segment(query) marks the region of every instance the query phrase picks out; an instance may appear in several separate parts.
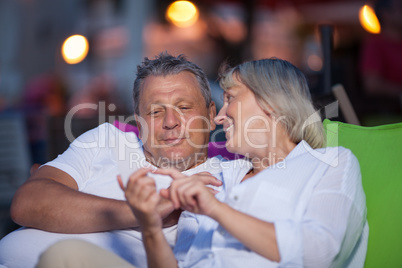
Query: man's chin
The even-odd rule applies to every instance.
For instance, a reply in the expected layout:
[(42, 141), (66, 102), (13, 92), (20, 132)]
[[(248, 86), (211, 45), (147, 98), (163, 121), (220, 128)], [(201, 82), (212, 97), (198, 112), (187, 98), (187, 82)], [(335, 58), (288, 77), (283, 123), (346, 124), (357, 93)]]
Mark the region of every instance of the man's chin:
[(186, 170), (191, 168), (201, 163), (205, 162), (207, 157), (207, 153), (200, 152), (196, 153), (188, 153), (177, 151), (171, 151), (167, 154), (163, 154), (159, 159), (158, 163), (156, 163), (158, 167), (163, 168), (176, 168), (182, 170)]
[(160, 168), (175, 168), (181, 170), (186, 170), (190, 168), (194, 165), (194, 159), (192, 159), (192, 157), (185, 158), (181, 156), (178, 156), (174, 157), (160, 157), (155, 164)]

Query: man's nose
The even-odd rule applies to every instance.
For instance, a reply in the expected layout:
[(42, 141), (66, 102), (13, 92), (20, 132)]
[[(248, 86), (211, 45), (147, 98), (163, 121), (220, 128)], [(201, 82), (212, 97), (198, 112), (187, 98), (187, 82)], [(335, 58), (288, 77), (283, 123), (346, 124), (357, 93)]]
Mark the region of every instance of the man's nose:
[(179, 111), (177, 109), (173, 108), (167, 108), (166, 110), (164, 119), (163, 124), (163, 128), (166, 129), (173, 129), (177, 127), (180, 127), (181, 123), (181, 115)]

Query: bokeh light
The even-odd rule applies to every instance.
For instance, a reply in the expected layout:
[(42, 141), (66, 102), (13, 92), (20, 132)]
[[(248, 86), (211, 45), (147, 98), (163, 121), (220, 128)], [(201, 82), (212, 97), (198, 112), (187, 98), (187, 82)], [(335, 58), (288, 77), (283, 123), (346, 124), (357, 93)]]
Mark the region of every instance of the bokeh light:
[(192, 26), (197, 21), (199, 16), (199, 12), (196, 6), (192, 3), (188, 1), (175, 1), (167, 8), (166, 15), (167, 20), (174, 24), (175, 26), (183, 28)]
[(64, 41), (64, 42), (62, 46), (62, 56), (66, 63), (71, 64), (76, 64), (84, 60), (88, 53), (89, 47), (88, 41), (87, 40), (84, 36), (80, 35), (74, 35), (69, 37)]
[(321, 70), (323, 66), (323, 62), (321, 58), (317, 55), (313, 54), (309, 56), (307, 60), (308, 67), (313, 71), (317, 72), (321, 71)]
[(370, 6), (366, 5), (365, 5), (360, 9), (359, 13), (359, 17), (360, 23), (365, 30), (370, 33), (376, 34), (380, 33), (381, 29), (381, 27), (377, 17), (374, 11)]

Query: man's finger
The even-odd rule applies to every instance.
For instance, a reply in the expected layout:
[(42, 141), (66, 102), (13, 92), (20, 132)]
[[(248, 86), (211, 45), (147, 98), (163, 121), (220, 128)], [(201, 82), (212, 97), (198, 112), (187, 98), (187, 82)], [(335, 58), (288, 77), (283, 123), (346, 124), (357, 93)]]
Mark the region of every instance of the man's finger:
[(120, 187), (123, 191), (125, 191), (125, 187), (121, 177), (121, 175), (117, 175), (117, 179)]
[(169, 168), (167, 169), (157, 169), (152, 171), (154, 174), (167, 175), (171, 177), (173, 178), (171, 179), (178, 179), (185, 178), (186, 176), (182, 174), (182, 173), (175, 169)]
[(215, 177), (211, 175), (207, 176), (201, 176), (199, 177), (200, 181), (204, 183), (205, 185), (220, 186), (222, 185), (222, 181), (221, 181)]

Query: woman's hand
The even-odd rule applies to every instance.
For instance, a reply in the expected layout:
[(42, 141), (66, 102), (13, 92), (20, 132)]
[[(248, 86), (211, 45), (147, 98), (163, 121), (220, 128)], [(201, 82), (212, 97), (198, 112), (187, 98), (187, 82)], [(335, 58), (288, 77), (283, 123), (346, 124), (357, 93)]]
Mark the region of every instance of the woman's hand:
[(175, 208), (180, 208), (195, 213), (211, 216), (217, 209), (221, 203), (216, 199), (214, 195), (217, 191), (204, 185), (208, 184), (216, 186), (220, 186), (222, 182), (218, 180), (209, 173), (205, 172), (200, 173), (190, 176), (186, 176), (174, 169), (160, 169), (153, 172), (157, 174), (167, 175), (171, 176), (173, 180), (171, 186), (167, 189), (161, 190), (160, 194), (165, 197), (171, 200)]
[(148, 267), (177, 267), (177, 262), (171, 248), (166, 240), (165, 236), (162, 229), (162, 215), (174, 210), (170, 201), (163, 198), (157, 193), (154, 179), (147, 176), (147, 173), (152, 171), (148, 168), (141, 168), (130, 176), (126, 187), (124, 187), (121, 177), (118, 175), (118, 181), (120, 186), (125, 193), (125, 196), (139, 224), (142, 234), (142, 239), (147, 256)]
[(156, 232), (162, 229), (162, 220), (158, 206), (161, 201), (161, 197), (157, 192), (155, 183), (153, 178), (147, 176), (147, 173), (152, 169), (142, 168), (130, 175), (126, 188), (123, 184), (120, 176), (118, 176), (119, 185), (125, 193), (125, 196), (136, 218), (143, 233), (145, 232), (152, 233)]

